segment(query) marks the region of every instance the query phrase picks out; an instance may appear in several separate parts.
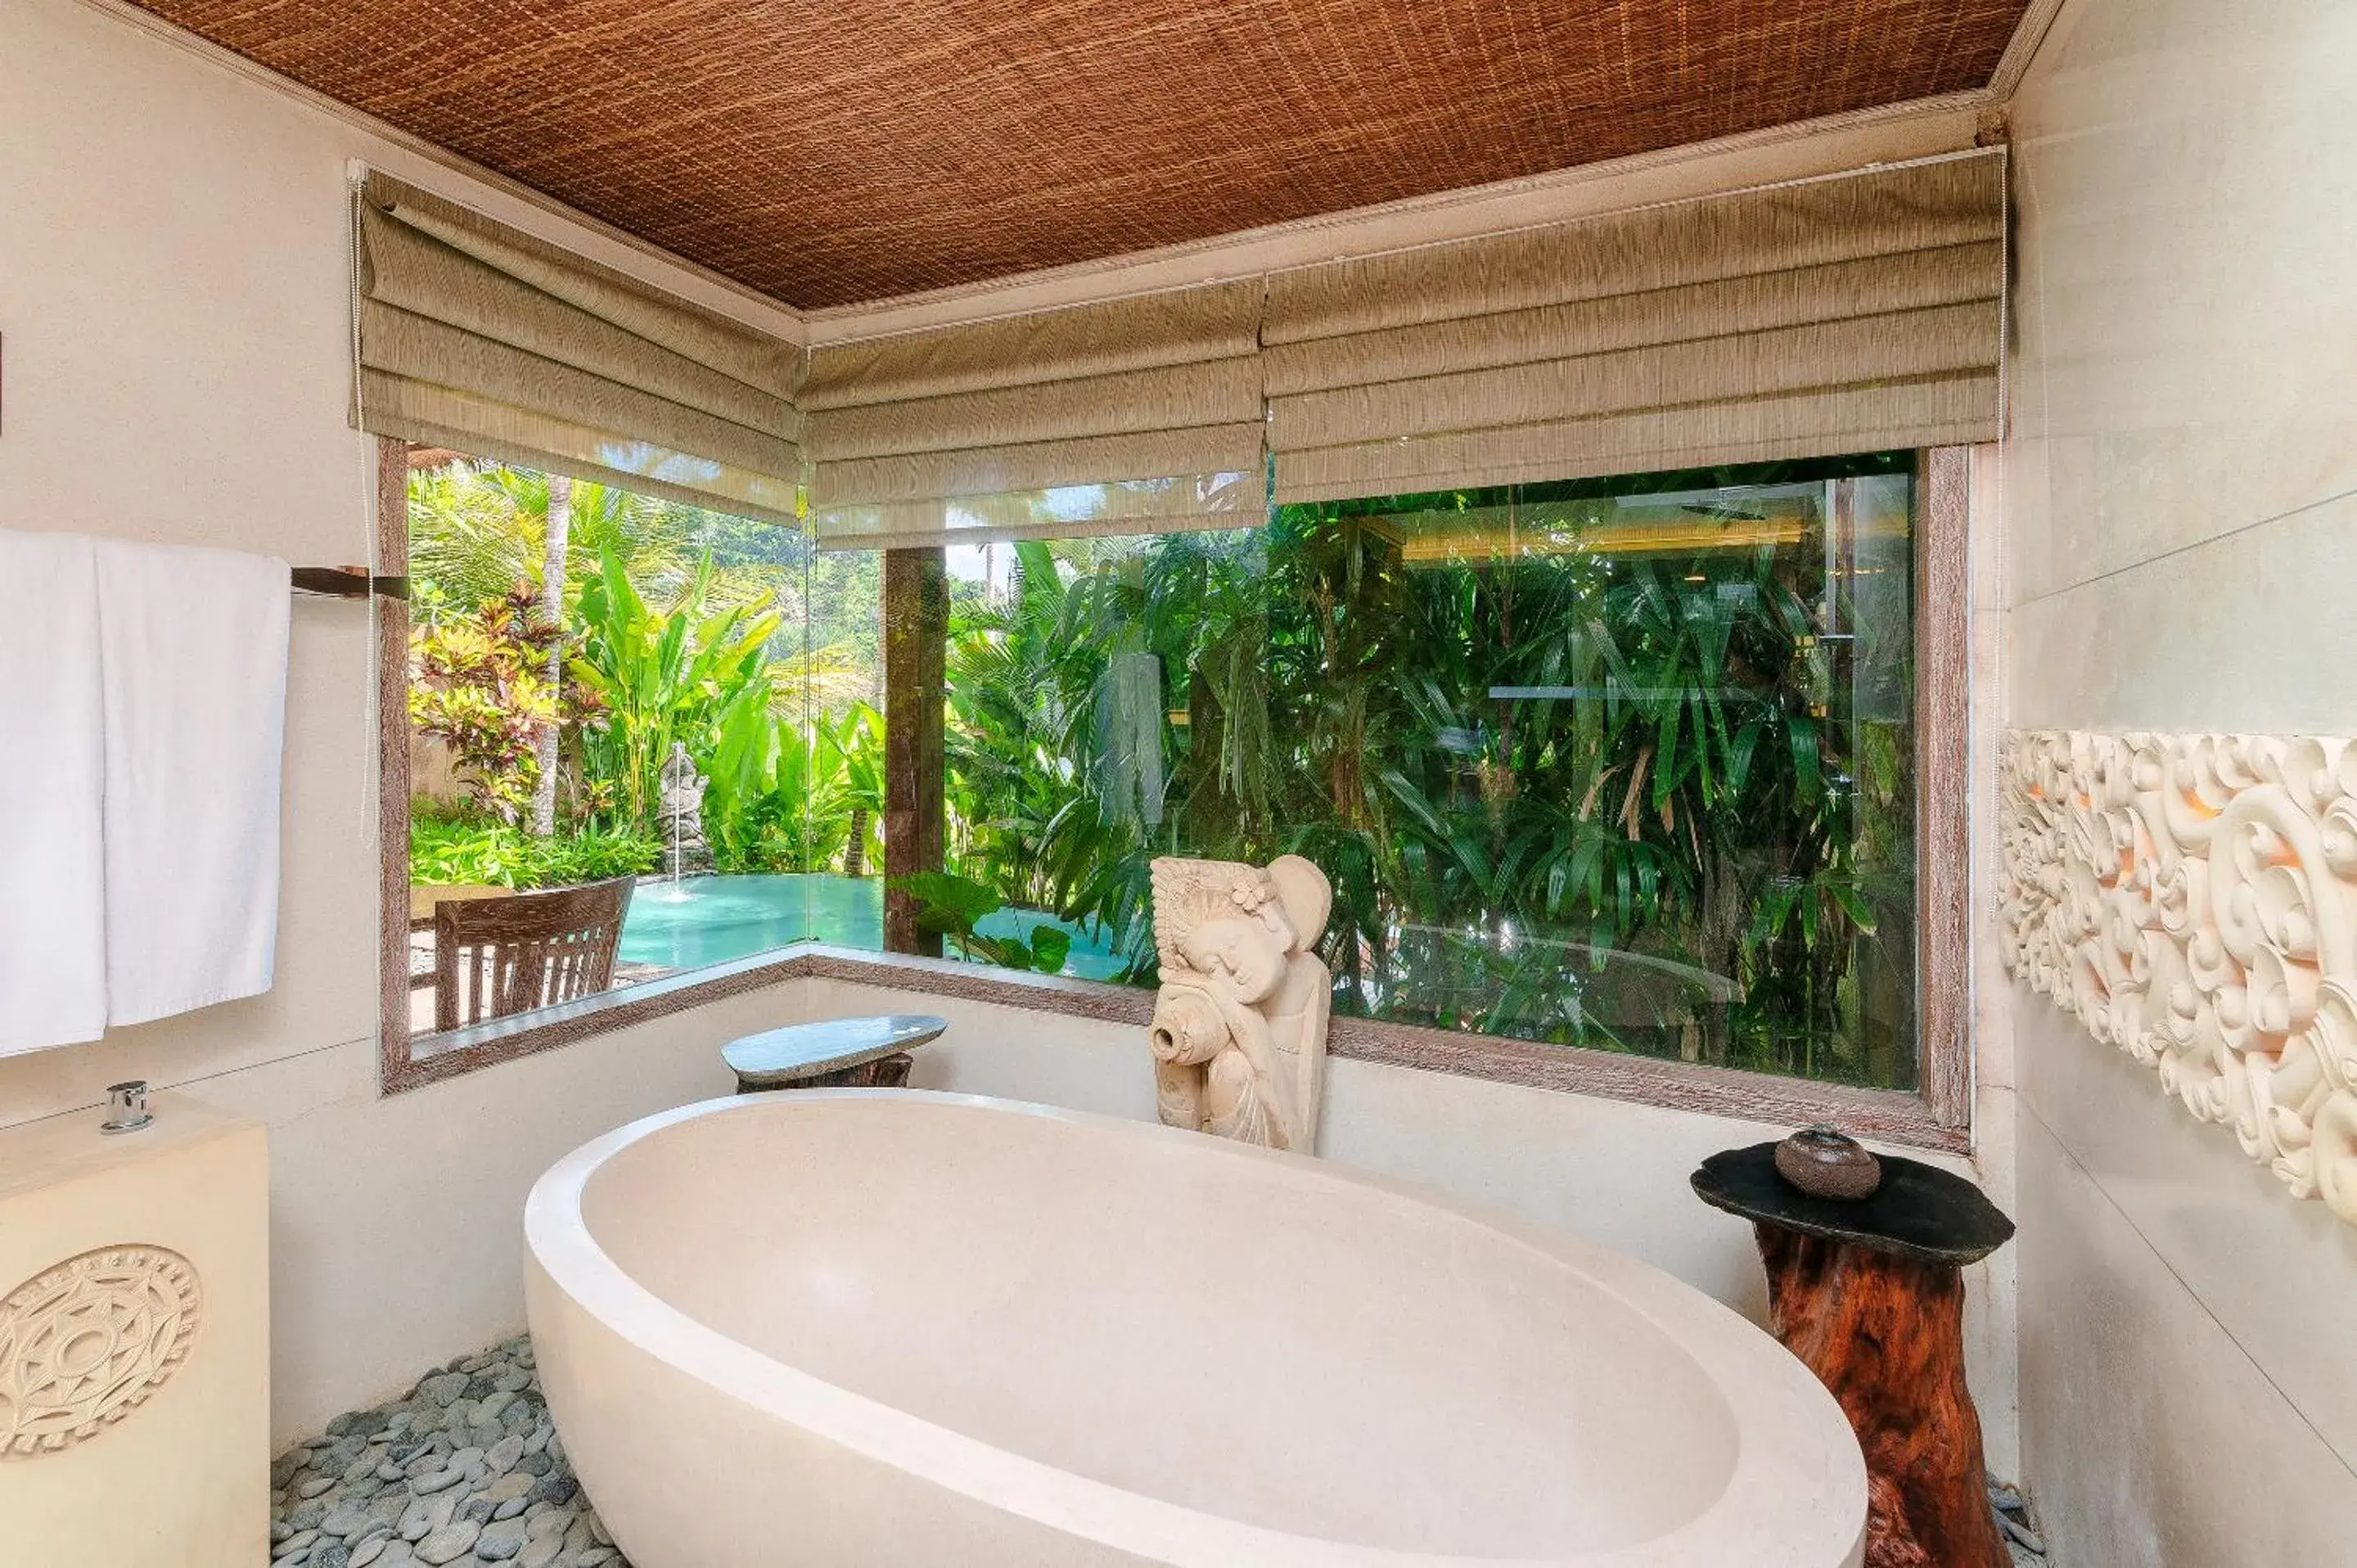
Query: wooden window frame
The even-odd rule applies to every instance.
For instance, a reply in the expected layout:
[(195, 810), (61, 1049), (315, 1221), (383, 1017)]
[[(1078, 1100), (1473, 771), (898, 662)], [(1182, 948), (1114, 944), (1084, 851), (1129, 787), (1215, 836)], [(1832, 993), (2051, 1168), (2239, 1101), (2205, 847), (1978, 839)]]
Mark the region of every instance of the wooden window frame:
[[(1328, 1046), (1331, 1056), (1776, 1124), (1829, 1121), (1875, 1141), (1951, 1154), (1970, 1152), (1973, 1117), (1969, 929), (1970, 448), (1944, 447), (1920, 452), (1916, 467), (1913, 618), (1916, 636), (1918, 1090), (1872, 1090), (1710, 1066), (1348, 1016), (1333, 1018)], [(435, 1049), (414, 1057), (409, 1024), (408, 946), (409, 730), (406, 713), (408, 616), (402, 599), (377, 598), (382, 1091), (396, 1093), (731, 997), (806, 978), (826, 978), (1142, 1027), (1152, 1012), (1154, 993), (1135, 987), (1003, 971), (903, 951), (870, 952), (805, 942), (432, 1037)], [(376, 496), (379, 572), (406, 572), (408, 448), (397, 439), (379, 438)], [(924, 791), (918, 764), (941, 755), (938, 739), (906, 728), (888, 737), (888, 775), (903, 772), (904, 811), (940, 812), (941, 785)], [(940, 584), (914, 559), (903, 564), (900, 592), (912, 596)], [(940, 650), (899, 650), (908, 671), (938, 671)]]

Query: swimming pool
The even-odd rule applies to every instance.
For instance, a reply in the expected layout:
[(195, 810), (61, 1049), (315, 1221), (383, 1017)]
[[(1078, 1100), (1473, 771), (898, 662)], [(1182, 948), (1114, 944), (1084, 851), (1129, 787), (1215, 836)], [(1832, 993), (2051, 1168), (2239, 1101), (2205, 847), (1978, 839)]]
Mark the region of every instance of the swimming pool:
[[(620, 938), (619, 961), (673, 969), (694, 969), (807, 940), (872, 950), (882, 949), (883, 890), (881, 880), (822, 874), (691, 875), (674, 884), (646, 882), (634, 890)], [(1035, 911), (1002, 908), (976, 922), (977, 934), (989, 937), (1027, 936), (1039, 924), (1053, 925), (1074, 939), (1062, 973), (1085, 979), (1117, 979), (1124, 962), (1097, 931)]]

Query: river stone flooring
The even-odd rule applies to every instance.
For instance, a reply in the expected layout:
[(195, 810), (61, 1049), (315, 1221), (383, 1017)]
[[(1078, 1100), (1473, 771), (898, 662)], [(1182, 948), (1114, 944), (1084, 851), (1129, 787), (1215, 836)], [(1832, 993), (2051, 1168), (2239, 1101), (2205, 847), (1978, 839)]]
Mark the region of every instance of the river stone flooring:
[(1988, 1487), (1991, 1503), (2015, 1568), (2048, 1568), (2044, 1543), (2033, 1527), (2027, 1503), (2016, 1487), (1990, 1479)]
[(406, 1568), (501, 1563), (514, 1568), (629, 1568), (570, 1470), (542, 1396), (530, 1341), (522, 1337), (428, 1372), (404, 1398), (378, 1408), (338, 1415), (323, 1434), (288, 1451), (273, 1465), (272, 1568)]
[[(429, 1372), (400, 1401), (333, 1418), (324, 1434), (289, 1450), (273, 1464), (272, 1568), (382, 1568), (507, 1563), (512, 1568), (630, 1568), (573, 1477), (542, 1396), (530, 1339), (521, 1337)], [(2017, 1568), (2044, 1568), (2043, 1548), (2018, 1492), (1991, 1479), (1990, 1496)]]

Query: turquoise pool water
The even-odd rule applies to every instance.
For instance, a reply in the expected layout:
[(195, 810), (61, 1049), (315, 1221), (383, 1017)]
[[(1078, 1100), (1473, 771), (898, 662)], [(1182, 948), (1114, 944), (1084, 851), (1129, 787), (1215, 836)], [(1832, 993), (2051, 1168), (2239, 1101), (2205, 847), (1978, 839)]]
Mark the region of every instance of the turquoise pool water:
[[(673, 884), (644, 883), (633, 891), (617, 955), (622, 962), (677, 969), (700, 968), (808, 940), (877, 951), (882, 948), (883, 888), (880, 880), (807, 874), (690, 876)], [(1040, 922), (1055, 926), (1074, 938), (1063, 973), (1089, 979), (1114, 979), (1123, 964), (1098, 935), (1075, 924), (1036, 912), (1003, 908), (977, 922), (977, 934), (992, 937), (1025, 935)]]

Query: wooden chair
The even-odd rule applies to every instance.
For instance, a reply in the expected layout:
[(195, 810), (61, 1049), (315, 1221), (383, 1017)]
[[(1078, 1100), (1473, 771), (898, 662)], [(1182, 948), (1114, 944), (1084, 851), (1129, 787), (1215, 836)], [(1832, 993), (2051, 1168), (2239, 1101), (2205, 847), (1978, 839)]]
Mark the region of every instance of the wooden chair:
[(596, 885), (438, 904), (434, 914), (435, 946), (436, 1029), (445, 1031), (608, 990), (634, 879), (622, 877)]

